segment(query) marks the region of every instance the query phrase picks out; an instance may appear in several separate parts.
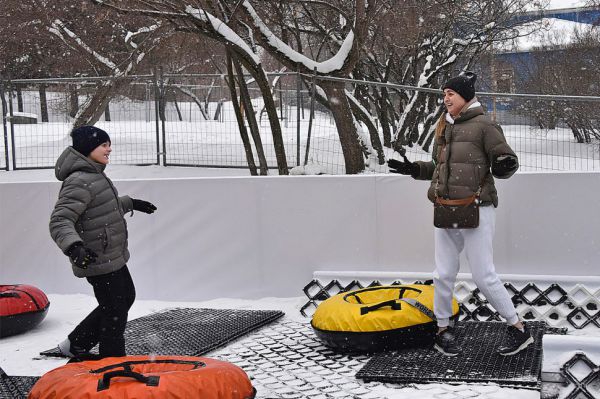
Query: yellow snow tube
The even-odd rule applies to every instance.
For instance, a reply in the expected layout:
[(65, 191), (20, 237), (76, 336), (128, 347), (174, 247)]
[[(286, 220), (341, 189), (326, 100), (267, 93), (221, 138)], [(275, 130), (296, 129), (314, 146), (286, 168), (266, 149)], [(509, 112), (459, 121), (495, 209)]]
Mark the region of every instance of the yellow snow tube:
[[(434, 287), (430, 285), (412, 284), (371, 287), (338, 294), (326, 300), (319, 305), (313, 317), (311, 324), (316, 334), (326, 345), (339, 350), (351, 352), (374, 352), (389, 349), (397, 349), (419, 347), (426, 347), (432, 345), (437, 323), (433, 314), (433, 303)], [(458, 318), (459, 308), (457, 301), (453, 299), (452, 310), (454, 319)]]

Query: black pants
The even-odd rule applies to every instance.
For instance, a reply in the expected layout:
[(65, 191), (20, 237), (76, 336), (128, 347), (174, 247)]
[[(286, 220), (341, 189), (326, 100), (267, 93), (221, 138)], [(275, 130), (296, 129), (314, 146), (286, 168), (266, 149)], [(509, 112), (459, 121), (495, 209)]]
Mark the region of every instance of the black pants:
[(135, 299), (135, 288), (127, 266), (126, 265), (119, 270), (103, 275), (88, 277), (88, 281), (93, 287), (94, 293), (99, 305), (70, 333), (68, 337), (71, 343), (85, 350), (89, 350), (99, 343), (99, 353), (101, 357), (126, 356), (124, 334), (129, 310)]

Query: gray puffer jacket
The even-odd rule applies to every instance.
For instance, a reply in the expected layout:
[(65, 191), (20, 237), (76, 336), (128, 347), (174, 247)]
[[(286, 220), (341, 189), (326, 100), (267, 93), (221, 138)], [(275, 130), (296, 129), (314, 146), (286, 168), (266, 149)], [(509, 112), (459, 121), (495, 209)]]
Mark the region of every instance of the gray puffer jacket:
[(105, 165), (97, 163), (84, 156), (69, 146), (59, 157), (55, 166), (55, 176), (63, 183), (54, 209), (50, 219), (50, 234), (64, 254), (73, 243), (81, 242), (98, 255), (97, 259), (85, 269), (72, 265), (73, 274), (78, 277), (88, 277), (110, 273), (123, 267), (129, 259), (127, 236), (127, 226), (123, 215), (133, 210), (133, 202), (129, 196), (119, 197), (116, 189), (109, 178), (104, 173)]
[(471, 196), (481, 187), (480, 199), (483, 206), (489, 205), (498, 206), (498, 198), (493, 176), (490, 169), (492, 163), (500, 156), (506, 156), (514, 159), (515, 164), (514, 168), (498, 178), (508, 178), (513, 175), (518, 168), (518, 161), (517, 157), (506, 141), (500, 126), (489, 119), (480, 105), (472, 104), (475, 100), (467, 104), (453, 123), (447, 125), (442, 136), (436, 136), (432, 151), (432, 161), (427, 162), (419, 161), (415, 162), (420, 166), (419, 174), (413, 177), (420, 180), (432, 180), (428, 193), (428, 198), (434, 203), (436, 195), (448, 199), (459, 199)]

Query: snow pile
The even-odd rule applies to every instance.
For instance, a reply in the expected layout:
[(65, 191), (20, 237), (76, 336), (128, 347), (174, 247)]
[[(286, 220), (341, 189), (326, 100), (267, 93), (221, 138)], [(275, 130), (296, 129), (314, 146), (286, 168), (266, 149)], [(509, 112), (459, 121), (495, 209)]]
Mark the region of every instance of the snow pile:
[(321, 165), (314, 163), (308, 163), (310, 164), (297, 166), (292, 168), (289, 172), (290, 175), (319, 175), (324, 173), (324, 171)]

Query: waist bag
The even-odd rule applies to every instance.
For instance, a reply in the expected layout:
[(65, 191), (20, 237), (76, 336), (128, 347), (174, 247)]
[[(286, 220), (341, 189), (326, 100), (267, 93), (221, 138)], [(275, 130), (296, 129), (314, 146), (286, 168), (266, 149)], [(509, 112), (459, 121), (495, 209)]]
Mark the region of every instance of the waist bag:
[(459, 199), (444, 199), (436, 196), (434, 207), (434, 226), (438, 228), (463, 229), (466, 228), (475, 228), (479, 226), (479, 192), (470, 197)]

